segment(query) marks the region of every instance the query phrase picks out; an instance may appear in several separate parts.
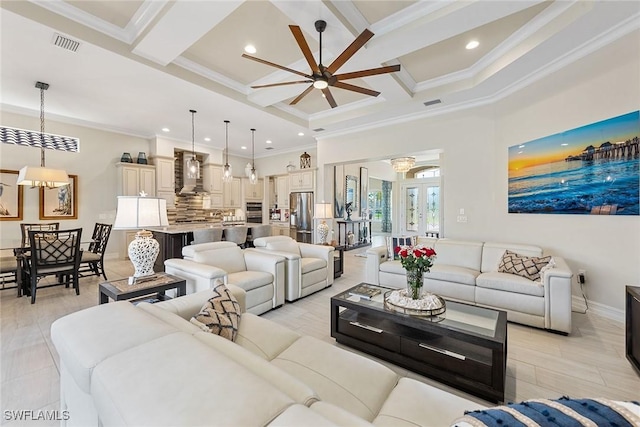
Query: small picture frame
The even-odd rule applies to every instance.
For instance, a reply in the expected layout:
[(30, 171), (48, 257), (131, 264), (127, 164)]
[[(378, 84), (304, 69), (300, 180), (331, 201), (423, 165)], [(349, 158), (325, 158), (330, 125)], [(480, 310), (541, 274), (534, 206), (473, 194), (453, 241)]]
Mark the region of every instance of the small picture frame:
[(23, 221), (23, 186), (17, 185), (18, 171), (12, 170), (0, 169), (0, 221)]
[(78, 190), (78, 175), (69, 175), (69, 184), (61, 187), (48, 189), (49, 188), (40, 188), (39, 201), (40, 212), (39, 217), (40, 220), (54, 220), (77, 219), (78, 215), (78, 198), (77, 194)]

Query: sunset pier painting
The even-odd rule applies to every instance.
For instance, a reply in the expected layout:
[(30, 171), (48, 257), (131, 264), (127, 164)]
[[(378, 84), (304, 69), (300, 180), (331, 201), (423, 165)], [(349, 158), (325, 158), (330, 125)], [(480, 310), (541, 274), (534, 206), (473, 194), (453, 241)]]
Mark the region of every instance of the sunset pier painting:
[(632, 215), (639, 215), (640, 199), (640, 110), (567, 131), (509, 147), (508, 213), (549, 214)]

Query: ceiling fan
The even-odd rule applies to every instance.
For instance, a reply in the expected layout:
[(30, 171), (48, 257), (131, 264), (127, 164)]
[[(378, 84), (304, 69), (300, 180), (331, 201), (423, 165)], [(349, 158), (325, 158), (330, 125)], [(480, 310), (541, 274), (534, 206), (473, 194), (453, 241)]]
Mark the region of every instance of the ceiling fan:
[(374, 34), (366, 28), (328, 67), (322, 64), (322, 35), (327, 25), (324, 20), (315, 21), (315, 27), (319, 34), (319, 61), (316, 62), (299, 26), (288, 25), (311, 69), (311, 75), (245, 54), (242, 57), (305, 77), (307, 80), (303, 80), (251, 86), (253, 88), (263, 88), (296, 84), (311, 83), (311, 85), (298, 96), (289, 103), (295, 105), (315, 88), (321, 90), (332, 108), (338, 107), (328, 87), (334, 87), (373, 96), (378, 96), (380, 92), (343, 82), (346, 80), (381, 74), (396, 72), (402, 69), (400, 65), (388, 66), (340, 74), (333, 74), (353, 56)]

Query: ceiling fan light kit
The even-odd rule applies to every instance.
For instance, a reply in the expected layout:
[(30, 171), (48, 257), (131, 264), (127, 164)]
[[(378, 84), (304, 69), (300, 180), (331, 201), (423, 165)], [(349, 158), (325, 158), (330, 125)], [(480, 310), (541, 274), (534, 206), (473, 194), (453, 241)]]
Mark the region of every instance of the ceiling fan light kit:
[(319, 34), (319, 59), (317, 63), (299, 26), (291, 25), (289, 27), (311, 70), (311, 74), (306, 74), (302, 72), (255, 57), (245, 54), (241, 55), (245, 58), (286, 71), (306, 78), (308, 80), (302, 80), (250, 86), (255, 89), (297, 84), (312, 84), (289, 103), (294, 106), (315, 88), (321, 90), (331, 108), (336, 108), (337, 104), (329, 88), (334, 87), (376, 97), (380, 92), (343, 82), (346, 80), (400, 71), (401, 65), (388, 66), (340, 74), (333, 74), (373, 37), (374, 33), (366, 29), (328, 66), (322, 65), (322, 35), (328, 24), (323, 20), (317, 20), (314, 27)]

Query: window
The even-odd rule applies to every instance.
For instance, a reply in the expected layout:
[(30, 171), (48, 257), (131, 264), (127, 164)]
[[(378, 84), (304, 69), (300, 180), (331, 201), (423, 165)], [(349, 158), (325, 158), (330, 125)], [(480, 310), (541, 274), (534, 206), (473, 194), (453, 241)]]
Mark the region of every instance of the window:
[(425, 169), (419, 171), (415, 173), (415, 178), (430, 178), (439, 177), (440, 175), (440, 168), (438, 167), (433, 167)]

